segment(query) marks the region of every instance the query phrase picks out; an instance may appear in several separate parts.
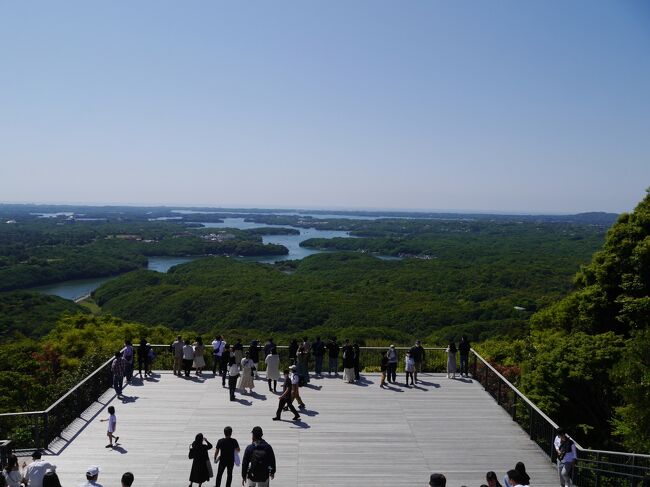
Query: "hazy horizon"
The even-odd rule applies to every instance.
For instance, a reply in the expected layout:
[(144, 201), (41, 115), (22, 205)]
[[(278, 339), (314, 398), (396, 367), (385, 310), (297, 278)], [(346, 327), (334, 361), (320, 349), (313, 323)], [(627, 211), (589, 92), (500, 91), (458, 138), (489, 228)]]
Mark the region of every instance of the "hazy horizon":
[(320, 212), (369, 212), (420, 213), (457, 213), (462, 214), (467, 213), (505, 215), (571, 215), (581, 213), (622, 213), (602, 210), (577, 211), (573, 212), (504, 210), (476, 209), (469, 208), (465, 209), (451, 208), (447, 209), (435, 208), (428, 209), (420, 208), (359, 207), (313, 207), (302, 205), (296, 205), (283, 207), (269, 206), (232, 205), (186, 204), (173, 205), (164, 203), (145, 203), (87, 202), (37, 202), (29, 201), (21, 202), (0, 200), (0, 205), (52, 206), (103, 207), (161, 208), (173, 210), (179, 210), (197, 208), (204, 208), (214, 210), (222, 210), (226, 212), (239, 210), (252, 212), (256, 210), (286, 212), (296, 211), (303, 212), (315, 211)]
[(16, 2), (0, 4), (0, 52), (4, 63), (0, 78), (0, 198), (9, 202), (75, 202), (144, 205), (419, 211), (549, 214), (632, 211), (650, 185), (650, 3), (639, 0), (522, 3), (510, 0), (498, 3), (357, 1), (308, 3), (282, 0), (268, 4), (157, 1), (94, 3), (72, 0), (62, 5), (49, 2)]

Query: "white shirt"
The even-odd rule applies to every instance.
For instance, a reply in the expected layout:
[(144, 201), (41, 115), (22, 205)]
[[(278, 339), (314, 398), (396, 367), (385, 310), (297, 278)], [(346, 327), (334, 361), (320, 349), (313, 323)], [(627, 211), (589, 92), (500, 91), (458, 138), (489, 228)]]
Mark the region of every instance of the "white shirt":
[(42, 460), (35, 460), (30, 464), (26, 467), (25, 478), (27, 479), (29, 487), (42, 487), (43, 478), (46, 473), (50, 470), (54, 471), (56, 468), (56, 466), (46, 461)]
[(87, 480), (87, 481), (80, 485), (79, 487), (103, 487), (102, 485), (95, 481)]
[(212, 343), (213, 350), (213, 354), (220, 357), (222, 354), (223, 349), (222, 348), (222, 340), (214, 340)]
[(235, 377), (239, 375), (239, 368), (237, 364), (236, 363), (231, 365), (230, 365), (228, 369), (228, 375), (231, 377)]
[(3, 469), (3, 476), (5, 477), (7, 485), (10, 487), (20, 487), (23, 476), (19, 470), (13, 470), (9, 472)]
[(291, 377), (291, 381), (292, 385), (296, 385), (299, 384), (300, 378), (300, 377), (298, 374), (294, 373), (292, 373)]
[(183, 359), (186, 360), (193, 360), (194, 358), (194, 350), (192, 346), (188, 344), (189, 345), (184, 345), (183, 350)]
[(113, 414), (112, 413), (109, 417), (108, 424), (108, 432), (115, 432), (116, 426), (116, 416)]

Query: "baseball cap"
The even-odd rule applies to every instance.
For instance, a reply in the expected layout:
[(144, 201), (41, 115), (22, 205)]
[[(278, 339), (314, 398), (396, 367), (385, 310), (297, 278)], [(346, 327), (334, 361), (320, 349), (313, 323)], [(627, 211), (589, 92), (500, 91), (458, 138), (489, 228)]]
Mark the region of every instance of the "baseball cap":
[(259, 437), (258, 438), (263, 436), (263, 431), (261, 427), (260, 426), (256, 426), (252, 429), (251, 433), (257, 437)]
[(100, 471), (98, 466), (91, 466), (87, 469), (86, 474), (88, 476), (95, 476), (99, 474), (99, 470)]
[(291, 370), (295, 370), (297, 368), (296, 365), (292, 365), (288, 368)]

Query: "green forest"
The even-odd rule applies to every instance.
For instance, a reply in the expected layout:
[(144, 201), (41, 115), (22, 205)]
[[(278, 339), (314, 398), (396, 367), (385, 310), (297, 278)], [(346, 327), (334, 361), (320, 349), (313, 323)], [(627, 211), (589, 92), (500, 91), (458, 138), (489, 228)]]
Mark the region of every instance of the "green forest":
[[(558, 423), (572, 430), (583, 446), (648, 452), (650, 443), (650, 193), (631, 214), (622, 214), (610, 228), (600, 213), (587, 222), (575, 218), (564, 221), (517, 218), (404, 221), (399, 219), (348, 221), (344, 229), (354, 233), (355, 238), (306, 241), (303, 245), (332, 250), (300, 260), (267, 265), (213, 256), (174, 267), (166, 274), (143, 270), (148, 255), (203, 255), (238, 252), (235, 245), (251, 245), (255, 252), (272, 251), (261, 244), (261, 232), (228, 231), (235, 238), (213, 243), (201, 237), (214, 229), (194, 228), (186, 222), (150, 222), (134, 211), (130, 221), (113, 221), (103, 213), (105, 221), (68, 224), (27, 218), (23, 224), (0, 225), (0, 288), (10, 290), (48, 282), (55, 275), (68, 276), (63, 265), (73, 256), (91, 265), (95, 256), (107, 259), (91, 272), (127, 273), (100, 286), (89, 301), (78, 306), (68, 301), (24, 291), (0, 292), (0, 321), (3, 392), (0, 410), (7, 411), (38, 409), (49, 403), (102, 361), (126, 338), (144, 337), (153, 343), (168, 343), (178, 330), (187, 335), (223, 333), (229, 338), (262, 339), (271, 332), (279, 343), (301, 335), (349, 338), (366, 345), (409, 344), (418, 337), (428, 346), (439, 346), (466, 334), (480, 351)], [(260, 223), (300, 226), (294, 216), (260, 215)], [(21, 394), (12, 384), (29, 384), (30, 394)], [(384, 260), (375, 255), (402, 256), (399, 260)], [(61, 274), (41, 271), (53, 265)], [(118, 235), (137, 235), (139, 239), (122, 238)], [(154, 214), (166, 217), (164, 208)]]

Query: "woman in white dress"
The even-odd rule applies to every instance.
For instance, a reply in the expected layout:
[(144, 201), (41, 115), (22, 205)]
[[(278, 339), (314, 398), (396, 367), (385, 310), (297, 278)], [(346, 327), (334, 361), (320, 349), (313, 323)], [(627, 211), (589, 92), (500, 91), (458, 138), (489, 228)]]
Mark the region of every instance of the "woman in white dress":
[(272, 347), (270, 353), (265, 357), (266, 369), (266, 376), (270, 392), (277, 392), (277, 381), (281, 378), (279, 369), (280, 365), (280, 358), (275, 347)]
[(2, 472), (6, 482), (6, 485), (10, 487), (21, 487), (22, 480), (24, 475), (19, 466), (18, 458), (15, 454), (11, 454), (8, 460), (7, 466), (5, 468)]
[(238, 386), (238, 389), (244, 393), (246, 388), (249, 388), (251, 393), (254, 386), (253, 370), (254, 364), (250, 358), (248, 352), (246, 352), (244, 357), (241, 362), (241, 374)]
[(205, 366), (204, 352), (205, 348), (202, 341), (202, 337), (197, 337), (195, 342), (193, 345), (194, 353), (193, 366), (196, 370), (195, 374), (199, 377), (202, 373), (202, 371)]
[(457, 370), (456, 363), (456, 357), (457, 349), (454, 342), (450, 342), (449, 346), (447, 347), (446, 351), (448, 355), (447, 366), (447, 374), (448, 378), (455, 378), (456, 370)]

